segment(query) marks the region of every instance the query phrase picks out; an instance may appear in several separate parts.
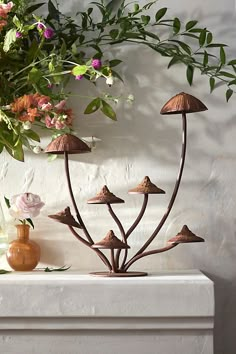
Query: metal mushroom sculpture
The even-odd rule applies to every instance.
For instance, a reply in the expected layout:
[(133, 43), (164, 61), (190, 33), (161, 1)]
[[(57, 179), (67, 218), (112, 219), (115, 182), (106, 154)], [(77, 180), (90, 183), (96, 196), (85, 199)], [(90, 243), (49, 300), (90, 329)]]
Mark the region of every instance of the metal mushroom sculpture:
[[(153, 184), (147, 175), (142, 182), (135, 188), (129, 190), (129, 194), (143, 194), (143, 203), (140, 211), (136, 219), (128, 230), (126, 231), (114, 211), (111, 204), (124, 203), (124, 201), (110, 192), (106, 185), (95, 197), (88, 200), (88, 204), (106, 204), (111, 216), (117, 225), (121, 235), (121, 240), (117, 238), (111, 229), (104, 239), (99, 242), (95, 243), (88, 231), (78, 209), (73, 192), (70, 177), (68, 155), (90, 152), (90, 148), (85, 143), (75, 136), (68, 134), (60, 136), (51, 142), (46, 148), (46, 152), (50, 154), (64, 154), (66, 176), (71, 200), (76, 214), (77, 222), (70, 212), (69, 206), (63, 211), (49, 217), (68, 226), (73, 235), (80, 241), (92, 250), (96, 252), (108, 269), (108, 271), (96, 272), (91, 274), (99, 276), (118, 277), (143, 276), (148, 274), (145, 272), (135, 272), (129, 271), (130, 266), (135, 262), (140, 259), (147, 256), (167, 251), (175, 247), (181, 243), (200, 242), (204, 242), (204, 239), (192, 233), (185, 224), (181, 231), (175, 236), (170, 239), (166, 247), (150, 250), (146, 250), (157, 236), (169, 215), (171, 211), (178, 192), (182, 176), (185, 161), (187, 141), (187, 123), (186, 114), (208, 110), (206, 106), (196, 98), (188, 94), (182, 92), (169, 100), (163, 107), (160, 113), (164, 115), (169, 115), (182, 114), (182, 149), (179, 170), (173, 192), (166, 210), (157, 227), (137, 253), (128, 259), (128, 251), (130, 247), (127, 242), (127, 240), (140, 222), (147, 208), (148, 200), (150, 194), (165, 194), (165, 191)], [(111, 253), (109, 260), (102, 250), (109, 249)], [(82, 237), (75, 228), (82, 230), (84, 235)]]

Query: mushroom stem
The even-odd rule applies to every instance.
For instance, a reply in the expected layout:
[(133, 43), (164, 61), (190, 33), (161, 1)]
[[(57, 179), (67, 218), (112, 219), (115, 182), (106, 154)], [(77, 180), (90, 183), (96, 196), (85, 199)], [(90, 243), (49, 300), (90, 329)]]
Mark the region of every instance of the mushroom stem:
[[(126, 234), (126, 241), (130, 235), (135, 229), (138, 225), (142, 218), (145, 212), (147, 206), (148, 200), (148, 194), (144, 194), (144, 198), (142, 207), (139, 214), (134, 222), (129, 229)], [(123, 260), (121, 265), (121, 269), (123, 268), (127, 259), (128, 251), (128, 249), (125, 249), (124, 259)], [(119, 258), (118, 254), (120, 255), (121, 250), (118, 250), (117, 255)]]
[[(112, 217), (116, 223), (120, 231), (122, 238), (123, 242), (127, 245), (127, 242), (125, 232), (123, 226), (118, 218), (114, 212), (110, 204), (108, 203), (107, 202), (108, 209)], [(118, 249), (117, 253), (115, 263), (116, 261), (116, 265), (118, 269), (119, 267), (119, 256), (120, 254)]]
[(147, 256), (159, 253), (165, 252), (177, 246), (179, 244), (172, 244), (163, 248), (158, 249), (145, 252), (144, 252), (141, 254), (135, 256), (128, 262), (127, 263), (122, 270), (125, 272), (126, 272), (131, 265), (136, 261), (146, 256)]
[(111, 258), (112, 270), (110, 270), (114, 273), (117, 273), (116, 261), (115, 260), (114, 249), (111, 249)]
[(69, 228), (73, 235), (80, 241), (85, 245), (91, 249), (92, 250), (96, 252), (99, 257), (100, 257), (103, 262), (108, 268), (111, 272), (112, 268), (112, 267), (109, 261), (105, 255), (98, 249), (94, 249), (89, 242), (85, 240), (74, 230), (72, 226), (68, 225)]
[(94, 244), (94, 242), (89, 233), (81, 217), (75, 200), (72, 188), (70, 176), (69, 167), (68, 156), (68, 152), (64, 151), (65, 169), (68, 186), (69, 192), (73, 206), (75, 210), (77, 218), (88, 240), (91, 244)]
[(142, 254), (145, 250), (151, 243), (157, 235), (161, 229), (164, 224), (170, 213), (177, 195), (182, 177), (185, 160), (187, 143), (187, 124), (186, 115), (183, 111), (182, 116), (182, 149), (181, 153), (180, 166), (177, 178), (173, 192), (168, 206), (166, 211), (157, 227), (154, 231), (153, 233), (150, 237), (137, 253), (132, 257), (128, 263), (134, 260), (138, 255)]

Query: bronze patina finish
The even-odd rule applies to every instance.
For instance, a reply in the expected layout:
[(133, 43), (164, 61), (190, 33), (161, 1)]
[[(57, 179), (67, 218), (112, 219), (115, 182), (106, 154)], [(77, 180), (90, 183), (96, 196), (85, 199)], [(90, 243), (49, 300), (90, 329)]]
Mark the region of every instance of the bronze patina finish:
[(129, 194), (165, 194), (165, 191), (161, 189), (151, 182), (150, 178), (147, 176), (145, 176), (145, 177), (141, 183), (136, 187), (128, 191)]
[(177, 244), (181, 243), (198, 242), (204, 242), (204, 239), (196, 235), (192, 232), (191, 232), (187, 226), (188, 225), (184, 225), (181, 231), (175, 236), (171, 238), (168, 242), (168, 243)]
[[(46, 152), (53, 154), (64, 154), (66, 176), (71, 200), (75, 211), (79, 226), (74, 225), (76, 222), (67, 207), (63, 213), (49, 216), (57, 221), (67, 224), (73, 235), (81, 242), (92, 250), (96, 252), (108, 269), (108, 272), (95, 272), (91, 275), (109, 277), (127, 277), (144, 276), (148, 274), (144, 272), (129, 272), (128, 270), (132, 264), (144, 257), (170, 250), (181, 243), (199, 242), (203, 242), (204, 239), (192, 233), (185, 224), (182, 229), (177, 235), (169, 240), (167, 246), (151, 250), (146, 250), (161, 230), (171, 211), (175, 201), (178, 192), (182, 177), (186, 154), (187, 138), (187, 126), (186, 113), (198, 112), (207, 110), (206, 106), (196, 98), (188, 94), (182, 92), (169, 100), (162, 108), (161, 113), (165, 115), (182, 114), (182, 147), (179, 170), (174, 188), (167, 208), (153, 233), (136, 253), (128, 259), (128, 248), (127, 239), (131, 235), (142, 219), (147, 207), (149, 194), (165, 194), (164, 190), (161, 189), (151, 182), (148, 176), (136, 187), (129, 191), (130, 194), (143, 194), (143, 203), (140, 211), (136, 219), (126, 232), (121, 222), (112, 208), (110, 204), (123, 203), (125, 201), (117, 197), (105, 186), (102, 189), (94, 198), (88, 200), (88, 204), (106, 204), (109, 212), (119, 229), (122, 241), (115, 236), (112, 230), (99, 242), (95, 243), (87, 229), (79, 212), (74, 196), (71, 184), (69, 169), (68, 154), (88, 152), (90, 151), (89, 147), (77, 137), (67, 134), (56, 139), (47, 147)], [(101, 250), (110, 249), (111, 255), (109, 260)], [(81, 227), (84, 236), (79, 235), (73, 227)], [(120, 263), (121, 253), (123, 251), (123, 257)]]
[(102, 189), (96, 196), (92, 198), (87, 201), (88, 204), (109, 204), (124, 203), (124, 200), (120, 199), (122, 198), (119, 198), (109, 191), (108, 187), (105, 184)]
[(53, 215), (48, 215), (49, 218), (54, 219), (54, 220), (64, 224), (79, 228), (82, 228), (72, 215), (68, 206), (66, 209)]
[(65, 134), (58, 137), (49, 144), (45, 150), (46, 153), (59, 155), (57, 154), (64, 154), (64, 152), (66, 152), (70, 154), (77, 154), (91, 152), (91, 150), (88, 146), (87, 144), (77, 137), (71, 134)]

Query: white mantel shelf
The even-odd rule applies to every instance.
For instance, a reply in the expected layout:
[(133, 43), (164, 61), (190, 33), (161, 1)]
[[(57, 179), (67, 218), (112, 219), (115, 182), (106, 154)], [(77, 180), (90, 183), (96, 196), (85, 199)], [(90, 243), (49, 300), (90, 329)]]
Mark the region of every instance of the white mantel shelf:
[(212, 281), (199, 271), (172, 271), (162, 272), (139, 278), (99, 278), (68, 271), (62, 272), (43, 273), (37, 271), (28, 273), (17, 272), (0, 276), (0, 352), (12, 354), (114, 354), (122, 353), (153, 354), (176, 354), (181, 352), (195, 354), (213, 354), (214, 292), (214, 287)]

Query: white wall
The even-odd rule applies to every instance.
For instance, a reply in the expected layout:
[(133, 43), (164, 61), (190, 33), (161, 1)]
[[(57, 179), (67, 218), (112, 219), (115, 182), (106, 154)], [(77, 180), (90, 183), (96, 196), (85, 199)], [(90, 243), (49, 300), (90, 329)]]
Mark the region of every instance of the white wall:
[[(118, 236), (118, 231), (105, 208), (86, 204), (86, 200), (93, 196), (105, 183), (118, 196), (125, 199), (126, 204), (115, 206), (115, 210), (127, 229), (138, 213), (142, 197), (127, 195), (127, 190), (138, 184), (146, 175), (167, 192), (165, 196), (153, 196), (143, 222), (130, 239), (134, 251), (138, 249), (155, 227), (166, 207), (174, 185), (179, 163), (181, 136), (181, 119), (177, 116), (161, 116), (159, 112), (163, 104), (176, 93), (184, 91), (194, 95), (204, 102), (210, 110), (197, 114), (190, 114), (188, 120), (188, 148), (186, 165), (179, 194), (174, 208), (154, 247), (164, 245), (167, 240), (178, 232), (185, 223), (198, 235), (204, 237), (207, 242), (200, 244), (182, 245), (167, 253), (146, 258), (135, 264), (134, 269), (153, 271), (164, 269), (178, 269), (197, 268), (202, 270), (215, 281), (216, 299), (216, 354), (234, 354), (234, 335), (236, 280), (235, 256), (236, 252), (236, 221), (235, 217), (236, 197), (236, 185), (235, 181), (236, 165), (235, 139), (236, 135), (235, 116), (235, 96), (227, 105), (224, 96), (224, 88), (220, 87), (210, 96), (207, 78), (195, 76), (194, 84), (190, 89), (185, 79), (185, 71), (180, 65), (166, 71), (167, 61), (149, 50), (129, 47), (114, 50), (115, 55), (126, 62), (121, 68), (125, 81), (125, 86), (119, 85), (110, 92), (134, 94), (136, 99), (133, 106), (121, 103), (117, 106), (118, 122), (114, 123), (99, 114), (85, 117), (82, 113), (87, 101), (79, 98), (70, 101), (76, 115), (75, 126), (80, 136), (96, 136), (103, 140), (91, 154), (77, 156), (73, 155), (70, 160), (71, 173), (75, 194), (80, 206), (81, 212), (95, 240), (100, 240), (112, 227)], [(68, 232), (67, 228), (48, 219), (46, 215), (62, 210), (65, 206), (70, 205), (62, 159), (49, 163), (45, 155), (35, 156), (26, 153), (26, 162), (22, 163), (11, 160), (4, 152), (0, 157), (1, 166), (4, 162), (9, 163), (7, 176), (2, 182), (1, 195), (11, 196), (22, 191), (25, 173), (33, 170), (34, 176), (30, 191), (41, 195), (42, 199), (46, 204), (40, 217), (35, 220), (36, 229), (32, 233), (32, 238), (38, 241), (42, 250), (42, 265), (60, 266), (66, 264), (85, 272), (102, 269), (102, 265), (93, 253), (82, 245)], [(186, 1), (162, 0), (157, 3), (161, 6), (168, 6), (171, 15), (178, 15), (184, 20), (198, 18), (203, 26), (207, 26), (215, 32), (218, 40), (229, 44), (232, 56), (236, 57), (235, 36), (235, 2), (231, 0)], [(78, 93), (93, 95), (94, 89), (78, 81), (76, 89)], [(74, 11), (76, 1), (70, 0), (65, 7), (68, 11), (68, 3)], [(14, 238), (14, 229), (10, 226), (10, 237)], [(1, 257), (1, 266), (6, 266), (4, 257)], [(43, 141), (45, 146), (49, 139)]]

